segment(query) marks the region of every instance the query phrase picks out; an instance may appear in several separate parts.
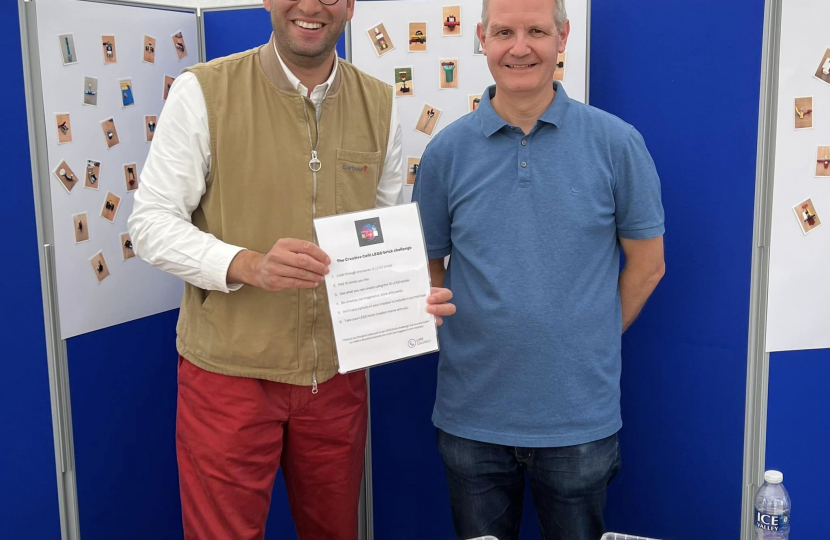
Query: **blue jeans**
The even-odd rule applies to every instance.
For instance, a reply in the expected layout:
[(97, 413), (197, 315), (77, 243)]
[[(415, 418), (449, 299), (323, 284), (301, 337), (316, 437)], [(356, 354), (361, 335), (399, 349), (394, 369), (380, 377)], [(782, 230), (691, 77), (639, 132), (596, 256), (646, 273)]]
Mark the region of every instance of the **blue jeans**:
[(543, 540), (599, 540), (605, 531), (603, 517), (607, 487), (622, 467), (617, 434), (600, 440), (575, 446), (550, 448), (521, 448), (474, 441), (449, 434), (439, 429), (437, 435), (438, 446), (444, 462), (448, 481), (453, 519), (458, 539), (467, 539), (490, 534), (501, 540), (517, 540), (522, 514), (525, 477), (527, 472)]

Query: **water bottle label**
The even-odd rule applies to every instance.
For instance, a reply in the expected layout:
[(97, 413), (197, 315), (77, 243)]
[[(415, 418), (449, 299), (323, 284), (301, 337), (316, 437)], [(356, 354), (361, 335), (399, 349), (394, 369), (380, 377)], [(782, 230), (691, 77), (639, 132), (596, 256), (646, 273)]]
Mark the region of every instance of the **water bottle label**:
[(755, 526), (756, 530), (760, 530), (776, 532), (784, 532), (789, 530), (790, 524), (790, 513), (788, 511), (783, 514), (767, 514), (760, 511), (756, 510), (755, 515)]

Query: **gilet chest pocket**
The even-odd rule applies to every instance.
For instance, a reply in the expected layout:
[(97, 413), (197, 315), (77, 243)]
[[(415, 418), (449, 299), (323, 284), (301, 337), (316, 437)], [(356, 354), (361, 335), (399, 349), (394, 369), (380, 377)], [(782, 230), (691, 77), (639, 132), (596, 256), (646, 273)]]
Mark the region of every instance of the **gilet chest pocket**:
[(336, 153), (336, 210), (338, 214), (369, 209), (375, 206), (377, 194), (377, 187), (380, 180), (381, 166), (380, 168), (381, 152), (362, 152), (338, 149)]

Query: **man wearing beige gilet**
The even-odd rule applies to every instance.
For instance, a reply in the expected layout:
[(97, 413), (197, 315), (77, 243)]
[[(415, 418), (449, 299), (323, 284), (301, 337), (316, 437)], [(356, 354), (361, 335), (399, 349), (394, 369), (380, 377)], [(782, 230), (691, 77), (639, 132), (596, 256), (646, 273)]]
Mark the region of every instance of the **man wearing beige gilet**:
[[(357, 516), (367, 422), (367, 387), (363, 371), (340, 376), (325, 287), (320, 287), (331, 260), (315, 243), (312, 220), (316, 217), (395, 205), (402, 189), (401, 134), (392, 88), (336, 58), (335, 46), (354, 10), (354, 0), (263, 0), (275, 30), (269, 43), (258, 48), (189, 68), (174, 82), (157, 126), (128, 224), (137, 255), (186, 282), (177, 329), (178, 373), (177, 448), (185, 539), (262, 539), (277, 468), (282, 467), (295, 526), (300, 540), (354, 540), (357, 536)], [(449, 290), (433, 289), (427, 309), (438, 321), (454, 312)]]

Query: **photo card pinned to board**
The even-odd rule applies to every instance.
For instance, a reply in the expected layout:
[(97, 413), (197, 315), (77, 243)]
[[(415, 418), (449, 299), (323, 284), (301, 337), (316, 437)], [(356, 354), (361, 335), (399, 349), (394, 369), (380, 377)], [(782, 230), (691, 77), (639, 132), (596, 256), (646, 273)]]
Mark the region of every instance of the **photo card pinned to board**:
[(110, 34), (111, 35), (102, 35), (101, 40), (102, 52), (104, 64), (113, 64), (117, 63), (116, 39), (114, 35)]
[(58, 139), (58, 144), (72, 143), (72, 133), (71, 122), (69, 113), (57, 113), (55, 114)]
[(459, 86), (459, 64), (458, 59), (439, 59), (439, 89), (457, 89)]
[(134, 94), (133, 85), (131, 78), (124, 78), (118, 80), (119, 85), (120, 89), (120, 98), (122, 107), (129, 107), (135, 105), (135, 98)]
[(428, 35), (427, 22), (409, 22), (409, 29), (408, 52), (428, 52)]
[(122, 260), (126, 261), (135, 257), (134, 247), (130, 236), (129, 232), (124, 232), (119, 235), (120, 239), (120, 243), (122, 252)]
[(101, 121), (102, 132), (104, 136), (106, 144), (108, 149), (113, 147), (120, 143), (114, 120), (112, 117), (108, 118), (108, 119)]
[(413, 67), (410, 66), (406, 67), (395, 67), (394, 70), (395, 94), (396, 97), (410, 97), (414, 95)]
[(395, 48), (393, 43), (385, 28), (384, 24), (381, 22), (366, 30), (366, 34), (369, 38), (378, 57), (380, 57), (390, 52)]
[(146, 63), (153, 64), (155, 63), (156, 43), (156, 38), (144, 34), (144, 40), (143, 54), (142, 61)]
[(89, 259), (92, 269), (96, 279), (99, 284), (109, 277), (110, 273), (108, 266), (102, 251), (101, 250)]
[(826, 177), (830, 177), (830, 145), (826, 146), (819, 146), (817, 150), (815, 169), (815, 176), (824, 178)]
[(430, 137), (432, 137), (439, 120), (442, 113), (440, 109), (429, 104), (425, 104), (415, 126), (415, 130), (420, 132)]
[(808, 199), (797, 204), (792, 208), (799, 222), (803, 234), (807, 234), (821, 225), (821, 221), (814, 205), (811, 199)]
[(63, 65), (69, 65), (78, 63), (78, 59), (75, 47), (74, 38), (74, 34), (68, 33), (70, 34), (62, 34), (58, 36), (61, 55)]
[(454, 6), (444, 6), (442, 10), (443, 14), (442, 25), (442, 36), (461, 36), (462, 32), (461, 5), (456, 5)]
[(145, 142), (152, 142), (154, 134), (156, 129), (157, 123), (157, 116), (153, 115), (144, 117), (145, 125)]
[(819, 65), (814, 75), (818, 79), (830, 85), (830, 47), (828, 47), (824, 53), (819, 63)]
[(97, 106), (98, 96), (98, 78), (85, 76), (84, 78), (83, 97), (83, 105)]
[(121, 202), (121, 198), (113, 193), (108, 191), (103, 203), (100, 216), (111, 223), (113, 223), (117, 215)]
[(87, 159), (86, 164), (84, 188), (98, 190), (101, 171), (101, 162), (97, 160)]
[(421, 157), (416, 157), (408, 156), (407, 159), (406, 182), (407, 185), (414, 185), (420, 165)]
[(813, 126), (813, 98), (811, 97), (805, 97), (795, 98), (794, 103), (794, 129), (798, 130), (805, 129), (811, 129)]
[(73, 221), (75, 244), (82, 243), (89, 241), (90, 237), (88, 221), (88, 216), (86, 212), (75, 214), (72, 217)]
[(54, 175), (67, 192), (69, 194), (79, 183), (78, 178), (65, 160), (62, 160), (53, 171)]
[(182, 31), (179, 31), (174, 34), (171, 37), (176, 54), (179, 61), (185, 58), (188, 54), (187, 48), (183, 36)]
[(163, 96), (163, 100), (166, 101), (168, 97), (169, 92), (175, 80), (175, 77), (167, 75), (164, 76)]
[(139, 181), (137, 165), (136, 163), (131, 163), (123, 165), (126, 188), (126, 192), (131, 192), (137, 190), (138, 188)]

